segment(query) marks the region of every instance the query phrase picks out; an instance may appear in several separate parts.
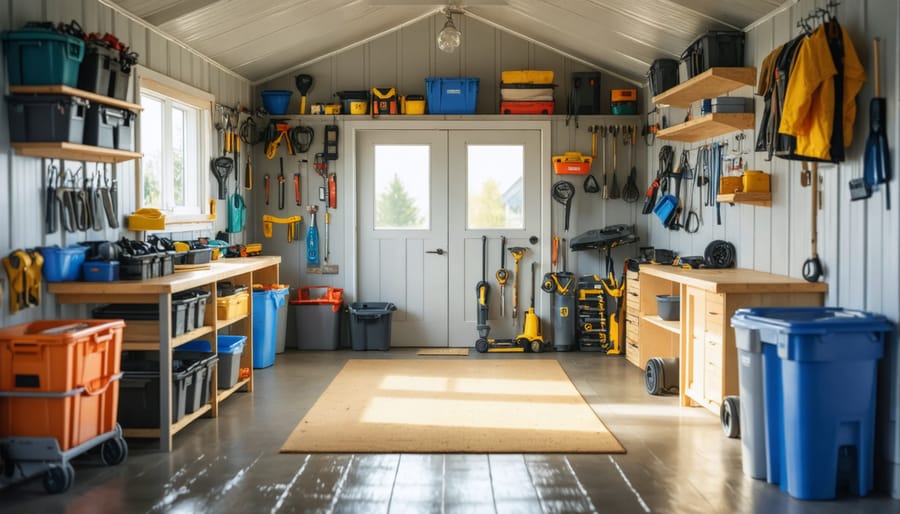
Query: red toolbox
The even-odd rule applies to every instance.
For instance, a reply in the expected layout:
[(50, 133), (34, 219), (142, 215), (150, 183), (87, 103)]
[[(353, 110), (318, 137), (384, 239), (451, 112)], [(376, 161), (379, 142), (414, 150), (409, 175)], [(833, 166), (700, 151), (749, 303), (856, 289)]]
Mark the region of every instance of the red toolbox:
[(507, 101), (501, 103), (501, 114), (554, 114), (555, 102), (551, 101)]

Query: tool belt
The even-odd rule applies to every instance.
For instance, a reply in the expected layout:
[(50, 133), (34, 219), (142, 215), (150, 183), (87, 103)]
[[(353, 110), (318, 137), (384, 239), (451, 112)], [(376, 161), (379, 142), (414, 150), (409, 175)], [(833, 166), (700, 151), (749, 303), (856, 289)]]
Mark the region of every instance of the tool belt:
[(41, 254), (35, 250), (14, 250), (9, 256), (2, 259), (9, 281), (10, 305), (10, 312), (15, 313), (22, 309), (40, 305), (41, 297), (41, 273), (44, 260)]

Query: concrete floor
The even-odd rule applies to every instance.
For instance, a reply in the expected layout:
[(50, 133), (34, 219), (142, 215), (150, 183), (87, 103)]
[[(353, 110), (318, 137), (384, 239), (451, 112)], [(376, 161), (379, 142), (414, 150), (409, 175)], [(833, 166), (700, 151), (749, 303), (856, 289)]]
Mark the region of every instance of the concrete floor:
[[(794, 500), (776, 487), (742, 475), (740, 441), (723, 437), (718, 418), (703, 408), (678, 408), (676, 396), (652, 397), (645, 392), (642, 372), (621, 358), (582, 353), (560, 353), (513, 355), (474, 353), (467, 357), (416, 357), (414, 350), (394, 349), (389, 352), (292, 352), (280, 355), (274, 367), (257, 371), (254, 394), (237, 394), (221, 405), (218, 419), (200, 419), (175, 437), (175, 450), (162, 454), (146, 441), (130, 441), (130, 456), (124, 464), (105, 468), (95, 454), (77, 459), (75, 484), (65, 495), (45, 495), (40, 479), (0, 490), (0, 512), (9, 513), (251, 512), (530, 513), (647, 513), (875, 513), (900, 512), (900, 502), (878, 493), (863, 499), (846, 497), (834, 502), (806, 502)], [(349, 358), (503, 358), (558, 359), (576, 386), (627, 450), (626, 455), (430, 455), (414, 454), (362, 455), (303, 455), (278, 453), (281, 444)]]

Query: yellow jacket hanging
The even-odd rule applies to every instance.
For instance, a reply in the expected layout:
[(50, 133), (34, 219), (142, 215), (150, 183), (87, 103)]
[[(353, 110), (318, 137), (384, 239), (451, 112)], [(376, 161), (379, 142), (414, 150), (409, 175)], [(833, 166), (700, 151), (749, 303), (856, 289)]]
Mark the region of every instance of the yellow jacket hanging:
[[(826, 31), (826, 24), (822, 24), (802, 43), (792, 67), (787, 86), (779, 132), (796, 137), (796, 155), (831, 161), (831, 138), (834, 128), (835, 90), (833, 78), (837, 73), (830, 51)], [(845, 148), (851, 145), (856, 114), (855, 98), (866, 80), (865, 72), (854, 48), (845, 30), (841, 29), (844, 50), (843, 91), (842, 105), (843, 113), (843, 140)]]

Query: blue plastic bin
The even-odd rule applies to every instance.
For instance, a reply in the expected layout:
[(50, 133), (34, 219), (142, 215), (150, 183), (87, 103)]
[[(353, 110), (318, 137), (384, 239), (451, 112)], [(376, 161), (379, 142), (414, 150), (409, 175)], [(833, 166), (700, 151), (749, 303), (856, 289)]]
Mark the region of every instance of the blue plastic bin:
[[(873, 488), (873, 470), (877, 361), (883, 354), (886, 334), (894, 328), (883, 316), (839, 308), (794, 307), (739, 309), (732, 319), (733, 326), (758, 331), (763, 345), (763, 372), (765, 415), (769, 481), (776, 482), (794, 498), (806, 500), (821, 500), (835, 498), (839, 484), (848, 488), (853, 495), (865, 496)], [(783, 455), (781, 451), (779, 437), (783, 437)]]
[(63, 85), (77, 87), (80, 64), (84, 58), (85, 46), (83, 41), (73, 36), (42, 29), (22, 29), (4, 33), (2, 38), (6, 40), (7, 66), (10, 85)]
[(257, 369), (272, 366), (275, 360), (276, 350), (277, 321), (278, 311), (284, 304), (287, 297), (282, 290), (278, 289), (253, 291), (253, 314), (252, 318), (253, 342), (253, 367)]
[(82, 272), (83, 280), (89, 282), (111, 282), (119, 279), (119, 269), (120, 263), (117, 261), (87, 261), (82, 264)]
[(42, 273), (46, 282), (76, 281), (80, 279), (81, 267), (85, 259), (88, 247), (79, 245), (73, 245), (65, 247), (54, 246), (37, 248), (44, 260), (42, 268)]
[(267, 90), (261, 92), (264, 106), (266, 110), (271, 114), (278, 115), (282, 115), (286, 113), (292, 92), (288, 90)]
[(426, 78), (426, 88), (427, 106), (429, 114), (474, 114), (480, 78)]

